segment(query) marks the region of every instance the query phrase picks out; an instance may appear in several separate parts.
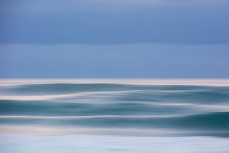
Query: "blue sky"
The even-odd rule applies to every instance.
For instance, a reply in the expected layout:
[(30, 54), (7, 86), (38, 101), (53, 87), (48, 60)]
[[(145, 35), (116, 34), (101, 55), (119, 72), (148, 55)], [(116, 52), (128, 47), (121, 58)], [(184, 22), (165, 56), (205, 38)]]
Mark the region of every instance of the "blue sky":
[(117, 77), (178, 78), (225, 78), (229, 77), (229, 29), (229, 2), (226, 0), (108, 0), (16, 0), (1, 0), (0, 4), (0, 50), (1, 59), (0, 66), (0, 77), (23, 78), (61, 78), (88, 77), (92, 78), (97, 77)]

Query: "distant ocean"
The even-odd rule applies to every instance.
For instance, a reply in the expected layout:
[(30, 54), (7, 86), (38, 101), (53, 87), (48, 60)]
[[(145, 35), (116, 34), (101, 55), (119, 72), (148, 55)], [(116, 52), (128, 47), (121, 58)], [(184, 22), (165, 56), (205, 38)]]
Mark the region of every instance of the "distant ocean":
[(100, 153), (170, 153), (229, 153), (229, 80), (225, 79), (215, 79), (210, 80), (204, 79), (191, 80), (181, 79), (93, 79), (65, 79), (60, 80), (50, 79), (0, 79), (0, 153)]

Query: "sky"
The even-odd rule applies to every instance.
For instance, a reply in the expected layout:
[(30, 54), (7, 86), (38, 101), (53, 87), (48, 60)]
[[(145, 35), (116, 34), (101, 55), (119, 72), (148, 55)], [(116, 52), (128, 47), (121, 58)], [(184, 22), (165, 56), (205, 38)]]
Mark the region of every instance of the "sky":
[(229, 1), (225, 0), (63, 0), (0, 0), (0, 77), (3, 78), (229, 78), (229, 19)]

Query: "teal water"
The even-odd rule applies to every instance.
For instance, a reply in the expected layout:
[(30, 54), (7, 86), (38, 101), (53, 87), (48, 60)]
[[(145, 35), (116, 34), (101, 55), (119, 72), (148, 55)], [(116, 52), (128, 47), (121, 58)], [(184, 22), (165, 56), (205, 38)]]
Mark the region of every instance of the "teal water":
[[(19, 140), (29, 138), (25, 134), (30, 134), (29, 139), (34, 139), (34, 145), (41, 145), (40, 141), (45, 141), (50, 138), (58, 138), (52, 141), (61, 141), (59, 137), (40, 137), (37, 142), (37, 135), (73, 135), (84, 139), (83, 135), (87, 135), (88, 142), (95, 137), (100, 137), (97, 139), (102, 139), (104, 134), (106, 139), (117, 137), (122, 141), (122, 138), (135, 141), (145, 138), (144, 141), (148, 140), (154, 143), (161, 139), (162, 144), (158, 145), (158, 151), (168, 153), (164, 150), (160, 150), (160, 146), (166, 145), (166, 143), (172, 143), (177, 148), (173, 153), (184, 152), (201, 152), (198, 148), (195, 151), (196, 144), (191, 141), (193, 138), (199, 144), (203, 143), (202, 140), (206, 141), (214, 139), (214, 145), (223, 140), (225, 145), (229, 144), (229, 86), (177, 85), (140, 85), (105, 83), (59, 83), (42, 83), (38, 84), (28, 83), (1, 86), (0, 95), (0, 124), (1, 140), (0, 144), (3, 148), (1, 152), (5, 152), (10, 145), (17, 146), (22, 149), (10, 151), (13, 153), (24, 152), (23, 147), (30, 147), (25, 143), (20, 145)], [(219, 149), (213, 147), (212, 152), (227, 153), (229, 149), (217, 147)], [(187, 140), (184, 144), (186, 147), (181, 148), (175, 143), (173, 143), (175, 138), (182, 145), (182, 139)], [(105, 152), (128, 152), (125, 145), (124, 150), (120, 149), (112, 150)], [(75, 147), (72, 151), (67, 144), (66, 146), (67, 152), (74, 152)], [(210, 152), (206, 146), (202, 152)], [(94, 145), (94, 148), (103, 152), (98, 146)], [(94, 152), (91, 150), (80, 150), (83, 152)], [(195, 148), (190, 151), (189, 145)], [(49, 147), (48, 152), (52, 152)], [(139, 150), (139, 152), (144, 152), (144, 150)], [(170, 142), (167, 142), (166, 137)], [(88, 144), (89, 147), (93, 144)], [(150, 151), (146, 149), (145, 152)]]

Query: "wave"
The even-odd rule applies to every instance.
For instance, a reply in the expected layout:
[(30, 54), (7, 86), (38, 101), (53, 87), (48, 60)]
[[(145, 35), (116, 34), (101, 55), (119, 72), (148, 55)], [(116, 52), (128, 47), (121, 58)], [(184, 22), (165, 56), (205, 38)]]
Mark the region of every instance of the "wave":
[(201, 131), (205, 130), (206, 131), (221, 131), (229, 132), (229, 112), (215, 112), (217, 113), (202, 114), (198, 115), (178, 116), (140, 116), (142, 115), (134, 116), (125, 116), (115, 115), (111, 116), (107, 115), (95, 116), (52, 116), (54, 117), (46, 116), (6, 116), (0, 117), (0, 123), (3, 124), (21, 124), (25, 125), (26, 124), (30, 124), (62, 126), (74, 126), (81, 127), (79, 126), (88, 127), (104, 127), (102, 128), (108, 127), (115, 128), (113, 127), (124, 128), (152, 128), (187, 129)]
[(111, 84), (62, 84), (37, 84), (25, 85), (6, 87), (1, 89), (3, 93), (7, 93), (17, 95), (23, 94), (26, 95), (36, 95), (59, 94), (64, 94), (89, 92), (112, 91), (143, 91), (138, 93), (130, 93), (128, 96), (127, 94), (120, 98), (125, 100), (150, 101), (171, 101), (178, 100), (182, 101), (184, 100), (193, 102), (194, 101), (201, 101), (214, 102), (229, 101), (229, 87), (210, 87), (204, 86), (170, 85), (157, 86), (147, 85), (133, 85)]
[(229, 131), (229, 112), (217, 112), (215, 113), (203, 114), (190, 116), (177, 118), (176, 117), (175, 122), (176, 126), (177, 124), (184, 128), (192, 128), (190, 129), (196, 128), (204, 130), (209, 129), (225, 130)]
[(127, 85), (111, 84), (71, 84), (59, 83), (57, 84), (39, 84), (23, 85), (6, 87), (8, 92), (21, 93), (38, 94), (42, 94), (59, 93), (57, 94), (66, 93), (75, 93), (80, 92), (99, 91), (112, 91), (123, 90), (127, 90), (132, 87)]
[(54, 83), (48, 83), (46, 84), (28, 84), (14, 85), (1, 87), (0, 98), (0, 125), (37, 125), (52, 126), (65, 126), (97, 128), (122, 128), (153, 129), (157, 128), (196, 131), (203, 133), (209, 130), (212, 134), (220, 131), (225, 134), (229, 132), (229, 86), (211, 86), (177, 85), (138, 85), (116, 84), (102, 84), (98, 83), (94, 84)]
[[(168, 86), (164, 87), (159, 86), (156, 90), (152, 90), (152, 88), (143, 90), (145, 91), (134, 93), (130, 93), (119, 97), (120, 100), (137, 101), (161, 101), (172, 102), (176, 101), (177, 102), (181, 102), (200, 103), (204, 103), (225, 102), (229, 102), (229, 88), (227, 87), (220, 88), (216, 87), (216, 88), (203, 87), (197, 86), (198, 87), (191, 86), (193, 87), (187, 86)], [(153, 88), (153, 89), (157, 88), (155, 87)]]
[(73, 115), (139, 115), (137, 114), (146, 115), (165, 115), (190, 113), (193, 111), (186, 105), (165, 105), (145, 103), (129, 102), (99, 102), (101, 103), (93, 102), (76, 102), (78, 103), (67, 102), (61, 103), (63, 102), (43, 101), (26, 101), (0, 100), (0, 115), (66, 115), (64, 116)]

